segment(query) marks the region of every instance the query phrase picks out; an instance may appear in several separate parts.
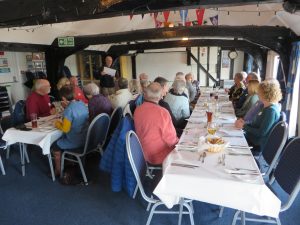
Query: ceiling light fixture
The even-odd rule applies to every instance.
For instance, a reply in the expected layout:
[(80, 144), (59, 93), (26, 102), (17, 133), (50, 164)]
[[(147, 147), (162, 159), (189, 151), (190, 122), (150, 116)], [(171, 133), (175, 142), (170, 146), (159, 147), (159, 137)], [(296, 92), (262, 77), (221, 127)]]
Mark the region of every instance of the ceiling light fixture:
[(188, 41), (190, 39), (188, 37), (184, 37), (183, 36), (182, 41)]

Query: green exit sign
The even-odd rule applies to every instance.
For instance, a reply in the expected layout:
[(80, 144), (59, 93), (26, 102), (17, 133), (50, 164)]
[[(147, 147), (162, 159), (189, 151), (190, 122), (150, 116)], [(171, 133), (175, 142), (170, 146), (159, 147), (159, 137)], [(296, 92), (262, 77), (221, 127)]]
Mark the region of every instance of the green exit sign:
[(58, 40), (58, 46), (61, 47), (74, 47), (75, 45), (74, 37), (59, 37)]

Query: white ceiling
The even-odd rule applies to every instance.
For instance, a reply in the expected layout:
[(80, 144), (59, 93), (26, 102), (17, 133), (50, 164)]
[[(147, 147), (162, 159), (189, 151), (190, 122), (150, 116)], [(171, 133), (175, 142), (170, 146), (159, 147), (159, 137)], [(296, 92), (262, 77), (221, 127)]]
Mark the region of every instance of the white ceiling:
[[(62, 23), (50, 25), (26, 27), (19, 27), (7, 29), (0, 29), (0, 42), (16, 42), (20, 43), (51, 44), (55, 38), (62, 36), (71, 36), (119, 32), (151, 28), (155, 27), (154, 19), (147, 13), (142, 20), (141, 15), (134, 15), (131, 21), (128, 16), (127, 16), (72, 22)], [(211, 25), (210, 17), (218, 15), (219, 19), (219, 25), (243, 26), (248, 25), (256, 25), (260, 26), (264, 25), (277, 26), (275, 25), (282, 26), (292, 29), (297, 35), (300, 35), (300, 15), (287, 13), (288, 12), (283, 11), (281, 4), (260, 4), (259, 6), (255, 5), (209, 9), (206, 9), (203, 19), (207, 21), (207, 25)], [(171, 11), (169, 21), (177, 23), (180, 22), (180, 15), (178, 11), (176, 12)], [(106, 51), (111, 45), (101, 45), (99, 46), (89, 46), (88, 49), (97, 50), (102, 50)], [(195, 10), (189, 10), (188, 17), (189, 21), (197, 20)], [(157, 19), (163, 21), (163, 15), (159, 14)], [(33, 28), (35, 32), (31, 32)]]

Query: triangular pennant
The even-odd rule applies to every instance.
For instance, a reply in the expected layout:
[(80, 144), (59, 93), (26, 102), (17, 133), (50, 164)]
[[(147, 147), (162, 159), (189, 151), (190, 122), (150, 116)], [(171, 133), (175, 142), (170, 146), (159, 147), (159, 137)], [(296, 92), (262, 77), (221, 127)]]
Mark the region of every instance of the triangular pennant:
[(143, 20), (144, 17), (144, 14), (142, 12), (141, 16)]
[(156, 20), (158, 16), (158, 12), (155, 12), (154, 15), (154, 19)]
[(213, 25), (217, 26), (218, 24), (218, 15), (215, 16), (211, 17), (210, 16), (210, 20)]
[(194, 26), (198, 25), (198, 21), (194, 20), (196, 21), (192, 21), (193, 26)]
[(150, 13), (150, 17), (152, 17), (153, 13)]
[(188, 10), (180, 10), (180, 14), (181, 20), (183, 25), (185, 25), (186, 19), (188, 14)]
[(196, 9), (196, 14), (198, 22), (198, 25), (202, 25), (202, 23), (204, 15), (205, 9)]
[(130, 16), (130, 20), (132, 20), (133, 16), (133, 14), (128, 15)]
[(168, 22), (169, 14), (170, 16), (170, 11), (164, 11), (163, 13), (165, 21), (166, 22)]

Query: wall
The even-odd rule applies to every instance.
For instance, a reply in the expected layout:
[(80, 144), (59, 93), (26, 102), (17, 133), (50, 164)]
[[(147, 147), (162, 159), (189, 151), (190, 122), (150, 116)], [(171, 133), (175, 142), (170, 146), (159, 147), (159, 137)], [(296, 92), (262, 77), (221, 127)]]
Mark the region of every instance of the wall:
[(76, 56), (77, 55), (73, 54), (66, 58), (65, 62), (65, 66), (67, 66), (70, 70), (72, 75), (77, 75), (79, 74), (78, 71)]
[(21, 73), (21, 71), (26, 71), (27, 67), (26, 60), (26, 55), (32, 53), (18, 52), (5, 52), (5, 57), (6, 55), (9, 60), (9, 65), (11, 68), (11, 74), (6, 75), (2, 77), (1, 75), (0, 78), (0, 85), (5, 86), (7, 87), (12, 103), (13, 104), (19, 100), (24, 99), (26, 99), (29, 89), (22, 84), (26, 81), (26, 79), (25, 74)]

